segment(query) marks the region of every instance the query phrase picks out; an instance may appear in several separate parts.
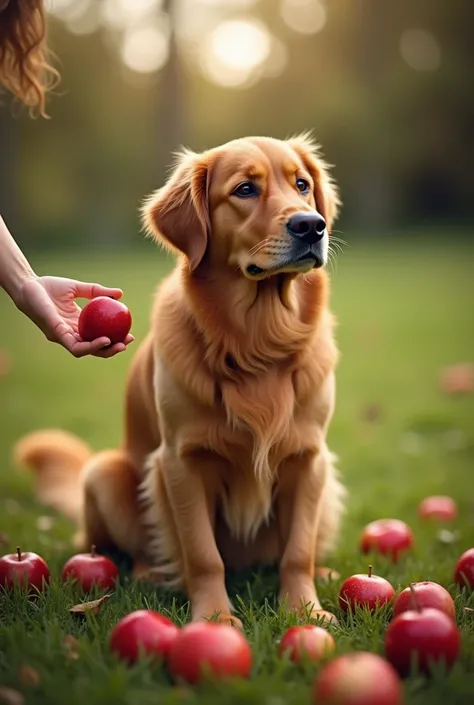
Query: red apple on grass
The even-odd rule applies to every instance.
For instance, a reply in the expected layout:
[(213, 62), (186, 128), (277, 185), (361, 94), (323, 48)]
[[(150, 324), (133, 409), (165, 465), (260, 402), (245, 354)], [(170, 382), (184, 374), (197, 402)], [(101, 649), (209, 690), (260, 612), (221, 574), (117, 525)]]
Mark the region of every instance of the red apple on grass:
[(417, 591), (411, 586), (413, 597), (416, 607), (401, 614), (394, 619), (389, 626), (385, 638), (385, 650), (387, 658), (401, 675), (408, 675), (415, 663), (421, 672), (429, 673), (431, 666), (442, 662), (449, 668), (459, 656), (461, 642), (460, 633), (453, 619), (440, 610), (431, 608), (421, 608), (417, 601)]
[(321, 627), (310, 625), (294, 626), (288, 629), (282, 637), (279, 646), (279, 654), (281, 657), (284, 653), (288, 653), (290, 660), (296, 663), (300, 663), (306, 660), (317, 661), (326, 657), (335, 650), (335, 642), (330, 633)]
[(193, 685), (209, 677), (214, 678), (238, 677), (247, 678), (250, 674), (252, 663), (252, 653), (249, 645), (243, 634), (235, 627), (228, 625), (210, 622), (195, 622), (184, 627), (179, 633), (171, 647), (168, 663), (169, 669), (175, 680), (183, 680)]
[(30, 592), (42, 591), (50, 581), (50, 571), (48, 566), (44, 560), (38, 555), (32, 552), (22, 552), (18, 546), (16, 554), (7, 554), (0, 558), (0, 585), (9, 590), (13, 590), (15, 583), (29, 588)]
[(132, 320), (130, 312), (125, 304), (112, 298), (105, 296), (100, 296), (93, 299), (85, 305), (80, 314), (78, 324), (79, 333), (82, 339), (90, 342), (102, 337), (110, 338), (111, 344), (123, 342), (128, 334), (132, 324)]
[(418, 508), (418, 513), (421, 518), (449, 522), (455, 519), (457, 515), (457, 504), (451, 497), (445, 496), (431, 496), (422, 500)]
[(360, 546), (363, 553), (377, 552), (383, 555), (390, 556), (395, 563), (398, 559), (400, 554), (408, 549), (412, 548), (414, 541), (413, 534), (409, 526), (405, 522), (395, 519), (382, 519), (369, 523), (363, 530), (360, 540)]
[(392, 666), (385, 660), (376, 654), (365, 652), (356, 652), (340, 656), (324, 667), (316, 679), (313, 690), (313, 705), (403, 705), (403, 694), (401, 681)]
[(158, 660), (166, 661), (169, 655), (170, 649), (179, 632), (178, 627), (166, 617), (156, 612), (149, 610), (138, 610), (129, 614), (119, 621), (112, 631), (110, 639), (110, 648), (125, 662), (131, 664), (135, 663), (141, 655), (152, 656)]
[[(455, 604), (449, 592), (443, 587), (437, 583), (428, 581), (414, 583), (413, 586), (416, 592), (416, 601), (420, 608), (431, 608), (440, 610), (455, 620)], [(402, 613), (416, 608), (412, 587), (406, 587), (396, 598), (393, 607), (393, 615), (395, 617)]]
[(368, 574), (357, 574), (352, 576), (345, 580), (340, 589), (339, 598), (339, 605), (346, 613), (350, 609), (355, 610), (356, 606), (367, 607), (372, 613), (379, 607), (391, 601), (395, 594), (394, 588), (386, 579), (372, 574), (372, 566), (369, 566)]
[(462, 554), (457, 563), (455, 569), (455, 582), (461, 587), (467, 587), (474, 591), (474, 548), (470, 548)]
[(78, 554), (71, 557), (64, 566), (62, 572), (62, 579), (64, 583), (69, 579), (75, 580), (81, 587), (84, 592), (88, 592), (95, 586), (108, 590), (114, 587), (119, 574), (118, 569), (114, 562), (105, 556), (97, 554), (94, 546), (92, 546), (90, 554)]

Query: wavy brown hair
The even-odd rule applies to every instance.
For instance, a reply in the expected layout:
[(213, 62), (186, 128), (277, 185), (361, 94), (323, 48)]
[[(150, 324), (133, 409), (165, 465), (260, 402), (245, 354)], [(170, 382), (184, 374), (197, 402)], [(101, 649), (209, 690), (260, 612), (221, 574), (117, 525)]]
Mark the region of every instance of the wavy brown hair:
[(47, 117), (45, 108), (47, 92), (59, 82), (60, 77), (58, 72), (50, 63), (50, 53), (46, 40), (46, 25), (44, 0), (0, 0), (0, 85), (6, 88), (18, 99), (30, 108), (30, 113)]

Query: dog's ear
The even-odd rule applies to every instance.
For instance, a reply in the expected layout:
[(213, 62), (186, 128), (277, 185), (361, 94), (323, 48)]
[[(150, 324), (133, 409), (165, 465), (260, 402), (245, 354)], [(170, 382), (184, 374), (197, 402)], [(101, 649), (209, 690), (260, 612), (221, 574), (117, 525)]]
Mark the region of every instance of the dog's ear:
[(209, 160), (206, 155), (200, 155), (187, 151), (179, 154), (178, 163), (166, 184), (146, 199), (141, 210), (142, 220), (147, 232), (171, 249), (177, 250), (186, 255), (191, 272), (197, 268), (205, 254), (210, 231), (210, 223), (208, 197), (209, 179)]
[(329, 172), (329, 165), (321, 158), (318, 145), (313, 141), (309, 135), (304, 134), (288, 140), (290, 145), (300, 158), (311, 175), (314, 182), (314, 193), (317, 211), (324, 217), (326, 221), (328, 232), (331, 232), (332, 226), (336, 219), (341, 203), (339, 197), (337, 188)]

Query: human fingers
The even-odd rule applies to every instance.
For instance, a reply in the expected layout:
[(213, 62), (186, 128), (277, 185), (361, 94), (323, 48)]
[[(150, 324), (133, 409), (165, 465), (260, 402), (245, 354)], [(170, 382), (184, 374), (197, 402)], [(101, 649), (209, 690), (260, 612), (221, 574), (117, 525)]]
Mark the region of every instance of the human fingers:
[(109, 288), (96, 283), (90, 283), (75, 281), (74, 284), (74, 293), (76, 298), (83, 298), (92, 299), (101, 296), (107, 296), (116, 299), (120, 299), (123, 295), (123, 291), (118, 288)]

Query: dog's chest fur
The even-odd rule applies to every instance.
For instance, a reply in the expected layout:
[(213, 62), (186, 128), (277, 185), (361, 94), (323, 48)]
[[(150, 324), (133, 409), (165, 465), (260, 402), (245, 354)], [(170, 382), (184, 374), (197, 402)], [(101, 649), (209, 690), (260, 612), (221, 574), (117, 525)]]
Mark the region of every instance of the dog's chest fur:
[[(191, 319), (181, 309), (179, 346), (163, 324), (155, 328), (155, 391), (160, 428), (182, 426), (184, 432), (180, 434), (179, 454), (196, 457), (196, 469), (216, 488), (220, 513), (234, 538), (246, 542), (252, 541), (261, 525), (270, 518), (275, 492), (285, 472), (285, 459), (305, 453), (317, 453), (323, 439), (328, 406), (332, 404), (332, 393), (326, 394), (325, 383), (334, 367), (337, 355), (332, 336), (332, 320), (329, 314), (324, 314), (316, 327), (316, 303), (311, 315), (306, 311), (299, 317), (286, 309), (274, 297), (269, 301), (264, 298), (254, 310), (257, 321), (249, 320), (249, 335), (237, 341), (220, 333), (226, 326), (213, 327), (215, 337), (205, 345)], [(171, 306), (160, 306), (160, 322), (177, 310)], [(227, 359), (235, 363), (227, 370)]]
[(267, 522), (271, 514), (274, 496), (285, 467), (285, 459), (303, 452), (317, 452), (318, 438), (314, 430), (314, 419), (309, 424), (305, 413), (306, 409), (299, 404), (297, 381), (298, 376), (289, 371), (283, 374), (276, 369), (270, 370), (256, 378), (242, 380), (238, 383), (226, 383), (221, 386), (222, 402), (226, 411), (226, 423), (222, 420), (210, 425), (208, 437), (209, 448), (226, 462), (220, 478), (222, 512), (231, 533), (237, 538), (246, 542), (253, 539), (262, 523)]

